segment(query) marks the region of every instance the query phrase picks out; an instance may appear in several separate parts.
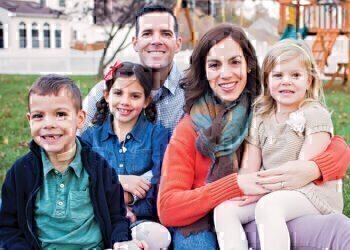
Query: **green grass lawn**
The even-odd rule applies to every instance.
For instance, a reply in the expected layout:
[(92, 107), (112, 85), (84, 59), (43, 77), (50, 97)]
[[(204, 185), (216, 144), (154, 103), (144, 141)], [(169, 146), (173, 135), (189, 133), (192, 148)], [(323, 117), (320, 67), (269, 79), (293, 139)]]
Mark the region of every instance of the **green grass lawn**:
[[(28, 151), (27, 147), (27, 143), (30, 139), (29, 127), (26, 119), (27, 107), (27, 93), (30, 87), (37, 77), (32, 75), (28, 76), (0, 75), (0, 164), (0, 183), (7, 170), (13, 164), (15, 160), (23, 155)], [(326, 90), (326, 96), (328, 107), (334, 111), (332, 116), (336, 134), (343, 136), (349, 145), (350, 141), (350, 89)], [(93, 76), (72, 76), (81, 89), (83, 95), (86, 95), (93, 85), (97, 82), (97, 78)], [(344, 190), (345, 206), (344, 213), (350, 217), (350, 180), (347, 175), (344, 181)]]

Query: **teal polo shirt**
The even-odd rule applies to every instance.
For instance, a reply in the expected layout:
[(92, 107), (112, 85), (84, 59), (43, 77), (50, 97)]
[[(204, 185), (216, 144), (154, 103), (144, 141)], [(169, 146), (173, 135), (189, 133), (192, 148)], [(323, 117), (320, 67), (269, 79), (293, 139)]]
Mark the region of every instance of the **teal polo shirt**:
[(35, 219), (37, 227), (37, 235), (41, 243), (42, 249), (103, 249), (103, 240), (101, 232), (94, 215), (93, 207), (91, 202), (89, 190), (89, 177), (87, 171), (83, 168), (81, 158), (81, 143), (76, 139), (77, 144), (75, 157), (69, 165), (64, 173), (58, 172), (48, 158), (43, 148), (41, 154), (43, 165), (43, 182), (37, 195), (35, 205)]

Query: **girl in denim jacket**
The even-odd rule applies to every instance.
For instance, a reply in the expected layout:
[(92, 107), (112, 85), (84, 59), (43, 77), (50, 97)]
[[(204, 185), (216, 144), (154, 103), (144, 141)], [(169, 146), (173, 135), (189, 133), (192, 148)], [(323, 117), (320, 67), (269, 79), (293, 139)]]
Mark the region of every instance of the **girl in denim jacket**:
[(167, 248), (170, 242), (170, 235), (167, 229), (154, 221), (158, 221), (156, 205), (157, 194), (163, 156), (169, 139), (168, 131), (160, 125), (154, 123), (156, 116), (156, 109), (151, 97), (152, 83), (152, 74), (150, 70), (138, 64), (127, 62), (116, 62), (105, 77), (104, 97), (96, 104), (98, 111), (92, 121), (93, 125), (81, 137), (92, 146), (93, 150), (102, 155), (117, 172), (124, 191), (125, 202), (128, 207), (128, 216), (132, 223), (133, 238), (144, 240), (148, 243), (150, 249), (156, 249)]

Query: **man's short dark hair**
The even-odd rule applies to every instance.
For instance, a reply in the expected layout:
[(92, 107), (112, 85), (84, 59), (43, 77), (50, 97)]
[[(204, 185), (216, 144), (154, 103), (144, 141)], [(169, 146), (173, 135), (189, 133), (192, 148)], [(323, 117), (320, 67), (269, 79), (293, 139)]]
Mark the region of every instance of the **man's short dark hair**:
[(78, 87), (73, 80), (65, 76), (58, 75), (54, 74), (50, 74), (41, 77), (36, 80), (32, 86), (29, 91), (27, 101), (28, 99), (28, 109), (30, 112), (30, 96), (34, 94), (41, 95), (39, 96), (55, 95), (57, 96), (62, 89), (66, 90), (68, 95), (72, 98), (75, 107), (77, 111), (82, 110), (82, 98), (81, 93)]
[(176, 36), (178, 36), (178, 24), (177, 19), (171, 9), (163, 5), (157, 4), (149, 4), (138, 10), (135, 16), (136, 20), (136, 37), (138, 36), (139, 30), (139, 18), (144, 15), (146, 14), (158, 12), (159, 13), (167, 13), (171, 15), (173, 17), (174, 21), (174, 31)]

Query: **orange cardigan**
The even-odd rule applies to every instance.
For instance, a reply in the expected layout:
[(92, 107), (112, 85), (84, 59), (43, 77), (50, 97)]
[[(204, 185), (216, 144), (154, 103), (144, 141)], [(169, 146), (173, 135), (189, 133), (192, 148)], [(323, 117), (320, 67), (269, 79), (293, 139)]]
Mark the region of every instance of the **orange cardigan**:
[[(193, 128), (190, 117), (186, 116), (178, 125), (175, 130), (166, 151), (163, 162), (162, 171), (162, 176), (159, 190), (157, 207), (160, 220), (165, 226), (185, 226), (191, 224), (204, 216), (221, 203), (226, 200), (243, 195), (237, 183), (237, 174), (231, 174), (210, 184), (206, 184), (206, 179), (210, 167), (211, 161), (208, 157), (204, 157), (195, 147), (195, 141), (197, 135)], [(336, 136), (326, 151), (319, 156), (313, 159), (320, 168), (321, 178), (314, 182), (317, 184), (321, 184), (327, 181), (342, 178), (345, 174), (348, 165), (350, 161), (350, 149), (341, 137)]]

